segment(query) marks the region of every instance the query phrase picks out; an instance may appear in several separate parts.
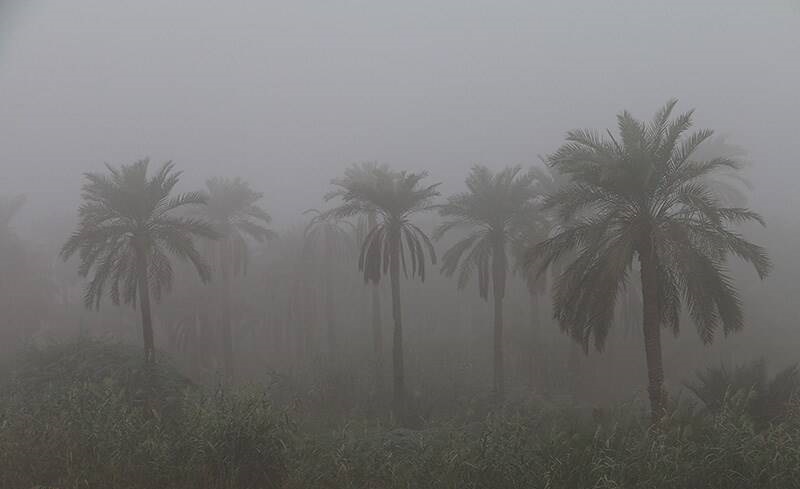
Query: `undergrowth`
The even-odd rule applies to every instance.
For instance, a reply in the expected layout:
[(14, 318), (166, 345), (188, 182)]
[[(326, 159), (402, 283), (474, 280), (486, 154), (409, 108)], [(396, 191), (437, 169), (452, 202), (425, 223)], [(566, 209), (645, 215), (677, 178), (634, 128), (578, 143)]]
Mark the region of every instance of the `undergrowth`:
[(120, 489), (187, 488), (251, 489), (262, 488), (303, 489), (522, 489), (624, 488), (629, 489), (693, 488), (724, 489), (757, 488), (773, 489), (796, 488), (800, 479), (800, 412), (791, 404), (780, 420), (766, 424), (752, 418), (752, 403), (737, 395), (711, 411), (686, 401), (674, 403), (665, 419), (655, 428), (647, 422), (644, 406), (628, 405), (591, 416), (573, 409), (542, 402), (501, 406), (470, 413), (462, 412), (411, 431), (375, 421), (352, 421), (323, 429), (275, 407), (260, 388), (250, 388), (229, 392), (197, 388), (163, 363), (150, 372), (139, 371), (138, 352), (93, 341), (32, 351), (0, 395), (0, 487), (28, 489), (32, 487)]

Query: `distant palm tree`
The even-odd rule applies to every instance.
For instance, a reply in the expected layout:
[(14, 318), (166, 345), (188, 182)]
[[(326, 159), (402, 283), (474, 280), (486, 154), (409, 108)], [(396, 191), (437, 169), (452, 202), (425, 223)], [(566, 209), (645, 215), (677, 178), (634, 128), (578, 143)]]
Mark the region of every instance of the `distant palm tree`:
[(170, 196), (182, 173), (173, 171), (174, 165), (170, 162), (165, 163), (153, 176), (148, 176), (149, 160), (145, 159), (118, 168), (107, 165), (108, 174), (85, 173), (86, 182), (82, 188), (83, 203), (78, 210), (80, 219), (77, 229), (62, 247), (61, 256), (65, 261), (77, 252), (81, 260), (79, 274), (84, 277), (93, 275), (85, 290), (84, 303), (87, 308), (98, 308), (108, 285), (110, 299), (116, 306), (122, 302), (136, 306), (137, 300), (140, 306), (145, 357), (147, 364), (155, 361), (155, 351), (150, 302), (151, 294), (157, 302), (170, 289), (173, 281), (173, 269), (167, 253), (192, 263), (203, 282), (210, 279), (209, 268), (196, 248), (194, 239), (198, 237), (213, 239), (218, 236), (211, 226), (204, 221), (175, 215), (175, 210), (185, 206), (205, 204), (206, 198), (198, 191)]
[(568, 252), (575, 251), (576, 256), (559, 277), (555, 286), (554, 312), (562, 327), (587, 348), (591, 336), (597, 348), (602, 348), (613, 320), (615, 305), (620, 294), (627, 286), (635, 259), (639, 264), (643, 305), (643, 331), (649, 383), (648, 390), (654, 421), (663, 414), (664, 402), (660, 328), (666, 326), (678, 332), (682, 298), (687, 304), (702, 341), (710, 343), (720, 325), (725, 333), (737, 331), (743, 326), (741, 303), (727, 267), (727, 257), (732, 254), (752, 264), (762, 279), (769, 273), (771, 263), (764, 249), (746, 240), (729, 226), (748, 221), (764, 222), (759, 215), (745, 208), (724, 206), (707, 182), (718, 170), (736, 170), (740, 164), (723, 156), (698, 162), (693, 156), (700, 145), (712, 136), (712, 131), (703, 130), (686, 137), (682, 136), (692, 125), (692, 111), (669, 120), (676, 101), (667, 102), (650, 123), (639, 122), (626, 111), (618, 116), (620, 138), (587, 130), (570, 130), (565, 144), (549, 158), (549, 164), (572, 180), (546, 200), (545, 206), (556, 211), (563, 225), (555, 235), (533, 248), (529, 256), (541, 272)]
[(26, 198), (23, 194), (15, 197), (0, 197), (0, 240), (1, 240), (11, 235), (11, 220), (15, 217), (26, 201)]
[(532, 171), (521, 174), (521, 166), (509, 167), (495, 174), (483, 166), (474, 166), (466, 181), (468, 191), (451, 196), (446, 203), (439, 208), (440, 215), (449, 219), (439, 226), (433, 236), (437, 241), (454, 228), (466, 228), (471, 231), (444, 253), (442, 260), (442, 272), (449, 277), (458, 272), (458, 287), (463, 288), (476, 270), (479, 296), (488, 301), (489, 285), (491, 281), (494, 304), (494, 363), (493, 392), (501, 399), (504, 395), (503, 323), (503, 304), (509, 267), (509, 256), (513, 251), (512, 243), (521, 232), (537, 219), (536, 190), (534, 183), (537, 174)]
[[(367, 282), (371, 296), (371, 323), (374, 361), (375, 389), (379, 397), (384, 393), (384, 374), (383, 333), (382, 324), (380, 284)], [(378, 174), (389, 172), (389, 168), (386, 164), (380, 165), (374, 162), (366, 162), (355, 164), (345, 170), (344, 175), (340, 180), (340, 184), (347, 186), (352, 185), (357, 182), (361, 182), (365, 184), (375, 184)], [(371, 211), (360, 217), (357, 229), (357, 239), (359, 243), (363, 243), (370, 230), (375, 228), (377, 224), (376, 211)], [(338, 196), (338, 190), (326, 195), (326, 201)]]
[(384, 274), (389, 274), (392, 293), (392, 314), (394, 323), (393, 340), (393, 382), (394, 412), (401, 421), (407, 421), (407, 413), (403, 357), (403, 341), (400, 292), (400, 272), (412, 277), (419, 276), (424, 282), (427, 258), (435, 265), (436, 259), (434, 247), (425, 233), (410, 220), (414, 214), (433, 209), (433, 199), (439, 195), (438, 184), (424, 186), (420, 183), (428, 173), (393, 172), (384, 167), (375, 166), (368, 178), (350, 174), (332, 182), (338, 189), (327, 195), (328, 200), (339, 197), (343, 203), (327, 213), (338, 218), (375, 214), (378, 223), (369, 231), (362, 244), (359, 259), (359, 269), (363, 274), (364, 280), (378, 283)]
[(303, 213), (313, 215), (304, 231), (304, 240), (303, 255), (312, 260), (321, 260), (317, 268), (323, 269), (324, 281), (325, 311), (327, 326), (328, 353), (333, 360), (337, 353), (338, 330), (336, 323), (335, 296), (334, 292), (336, 289), (334, 267), (338, 261), (345, 260), (352, 252), (353, 246), (352, 233), (354, 226), (347, 221), (328, 216), (315, 209), (309, 209)]
[(553, 172), (547, 167), (533, 166), (528, 170), (536, 175), (533, 183), (535, 196), (534, 201), (538, 208), (532, 219), (525, 220), (515, 231), (511, 244), (511, 254), (513, 258), (513, 271), (524, 280), (529, 295), (530, 321), (531, 334), (532, 338), (530, 363), (531, 367), (530, 376), (530, 383), (533, 387), (538, 379), (539, 370), (544, 364), (543, 351), (540, 347), (541, 337), (541, 298), (547, 294), (552, 281), (548, 277), (558, 272), (554, 267), (546, 274), (537, 274), (534, 270), (527, 266), (527, 256), (528, 250), (548, 237), (554, 228), (554, 217), (541, 209), (541, 203), (546, 196), (554, 192), (564, 183), (559, 174)]
[(220, 238), (211, 242), (208, 250), (213, 268), (220, 275), (221, 323), (221, 329), (223, 348), (223, 368), (226, 381), (232, 381), (234, 376), (234, 366), (232, 320), (232, 291), (233, 277), (246, 273), (250, 255), (247, 240), (249, 238), (259, 242), (274, 238), (277, 234), (267, 227), (271, 222), (271, 216), (262, 208), (256, 204), (264, 195), (253, 190), (248, 183), (238, 178), (211, 178), (206, 183), (208, 197), (206, 206), (198, 209), (199, 216), (211, 224)]

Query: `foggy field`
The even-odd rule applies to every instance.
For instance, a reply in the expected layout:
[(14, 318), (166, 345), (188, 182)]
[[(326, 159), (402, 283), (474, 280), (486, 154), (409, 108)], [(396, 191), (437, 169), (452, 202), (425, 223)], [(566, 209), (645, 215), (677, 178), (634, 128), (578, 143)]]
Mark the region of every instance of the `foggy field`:
[(800, 488), (799, 247), (800, 4), (791, 0), (670, 2), (361, 2), (134, 2), (0, 0), (0, 489), (401, 489), (681, 489)]

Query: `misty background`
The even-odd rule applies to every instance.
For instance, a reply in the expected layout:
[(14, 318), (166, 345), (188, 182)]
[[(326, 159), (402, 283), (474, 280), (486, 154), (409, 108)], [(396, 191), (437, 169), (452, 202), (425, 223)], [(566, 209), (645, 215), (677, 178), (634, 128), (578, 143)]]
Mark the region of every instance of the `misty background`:
[[(21, 236), (47, 248), (42, 254), (52, 258), (73, 227), (83, 172), (101, 170), (103, 163), (124, 164), (149, 156), (155, 164), (172, 159), (184, 174), (180, 190), (200, 188), (206, 179), (217, 176), (241, 177), (264, 196), (261, 205), (275, 217), (274, 229), (283, 235), (305, 221), (301, 211), (320, 206), (331, 181), (353, 162), (376, 161), (412, 171), (427, 170), (446, 196), (461, 189), (470, 166), (478, 162), (496, 170), (508, 165), (532, 165), (561, 144), (567, 129), (615, 127), (614, 115), (625, 108), (646, 119), (670, 97), (680, 98), (680, 109), (696, 108), (696, 128), (709, 127), (747, 151), (750, 206), (764, 215), (769, 227), (751, 238), (768, 248), (776, 267), (763, 284), (748, 272), (738, 284), (745, 299), (746, 330), (705, 350), (687, 322), (678, 341), (665, 334), (667, 379), (678, 382), (695, 368), (711, 363), (766, 355), (776, 367), (797, 361), (798, 313), (793, 300), (800, 273), (795, 254), (800, 236), (798, 181), (800, 96), (800, 8), (792, 0), (680, 2), (458, 2), (378, 2), (356, 1), (308, 2), (181, 2), (143, 1), (127, 4), (77, 0), (70, 2), (0, 0), (0, 195), (26, 194), (27, 202), (12, 225)], [(473, 330), (489, 336), (488, 308), (471, 287), (459, 294), (451, 281), (436, 277), (430, 283), (414, 285), (408, 296), (410, 355), (417, 327), (444, 341), (458, 319), (430, 316), (445, 304), (472, 304)], [(608, 375), (627, 371), (627, 356), (614, 357), (613, 344), (602, 358)], [(547, 333), (568, 352), (571, 344), (550, 324)], [(616, 395), (624, 398), (630, 385), (640, 389), (642, 375), (636, 373)], [(640, 340), (635, 338), (629, 357), (643, 363)], [(134, 318), (127, 326), (134, 341), (139, 336)], [(457, 305), (450, 316), (462, 314)]]

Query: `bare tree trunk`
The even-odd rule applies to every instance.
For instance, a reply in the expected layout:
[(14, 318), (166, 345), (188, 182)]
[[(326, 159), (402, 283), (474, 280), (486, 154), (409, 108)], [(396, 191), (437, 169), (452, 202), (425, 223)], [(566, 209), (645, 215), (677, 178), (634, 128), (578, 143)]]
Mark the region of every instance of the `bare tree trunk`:
[(493, 273), (494, 325), (494, 365), (493, 392), (498, 400), (504, 399), (504, 389), (505, 385), (504, 378), (503, 330), (503, 302), (505, 290), (506, 272), (506, 267), (504, 243), (500, 242), (496, 247), (492, 257)]
[(641, 274), (643, 305), (643, 329), (648, 379), (648, 391), (653, 422), (660, 420), (664, 413), (665, 405), (663, 383), (664, 378), (660, 334), (660, 316), (658, 302), (656, 262), (650, 249), (639, 253), (641, 267)]
[(147, 272), (147, 258), (143, 249), (136, 249), (137, 257), (138, 291), (141, 316), (144, 348), (145, 363), (152, 366), (155, 362), (155, 356), (154, 335), (152, 321), (148, 279)]
[(404, 373), (403, 348), (403, 340), (400, 297), (399, 244), (398, 242), (390, 258), (390, 274), (392, 297), (392, 314), (394, 323), (393, 338), (393, 409), (396, 417), (402, 423), (406, 423), (406, 407)]

